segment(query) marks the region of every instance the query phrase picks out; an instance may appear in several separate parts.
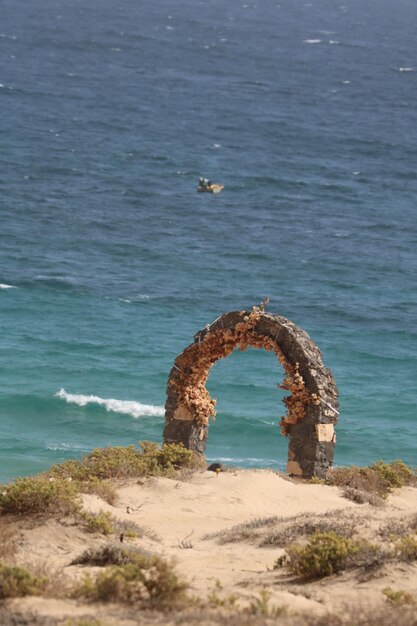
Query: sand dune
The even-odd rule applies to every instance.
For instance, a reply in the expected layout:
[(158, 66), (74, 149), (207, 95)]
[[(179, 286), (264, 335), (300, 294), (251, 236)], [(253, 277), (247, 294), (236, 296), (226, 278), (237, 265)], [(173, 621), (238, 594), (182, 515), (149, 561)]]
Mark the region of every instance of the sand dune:
[[(302, 582), (285, 570), (272, 568), (278, 557), (284, 553), (284, 547), (265, 544), (265, 539), (271, 531), (298, 523), (321, 519), (336, 525), (351, 523), (364, 538), (375, 539), (389, 521), (398, 523), (417, 514), (417, 488), (405, 487), (391, 495), (383, 507), (356, 504), (343, 496), (339, 488), (316, 484), (296, 483), (268, 470), (239, 470), (216, 473), (207, 471), (195, 473), (186, 481), (158, 478), (124, 481), (118, 488), (118, 501), (113, 507), (95, 495), (83, 495), (85, 509), (93, 513), (108, 511), (121, 520), (132, 521), (149, 530), (146, 536), (129, 542), (174, 561), (178, 572), (189, 582), (192, 593), (203, 599), (213, 592), (224, 598), (236, 593), (239, 606), (249, 605), (264, 587), (269, 591), (272, 605), (289, 607), (293, 611), (320, 615), (330, 611), (341, 611), (349, 603), (383, 606), (387, 598), (380, 592), (387, 586), (415, 593), (417, 589), (417, 568), (415, 563), (388, 563), (378, 570), (377, 575), (354, 570), (311, 582)], [(110, 539), (97, 534), (89, 534), (77, 525), (50, 519), (38, 524), (21, 525), (18, 562), (47, 563), (50, 570), (63, 568), (66, 575), (72, 578), (80, 578), (86, 569), (69, 563), (88, 546), (106, 544)], [(121, 616), (114, 622), (109, 607), (102, 609), (71, 600), (58, 600), (30, 597), (9, 602), (8, 609), (17, 614), (31, 612), (39, 616), (60, 617), (86, 615), (106, 615), (109, 623), (124, 623)], [(244, 524), (231, 532), (236, 534), (234, 541), (225, 541), (229, 530)], [(262, 520), (277, 517), (268, 523)]]

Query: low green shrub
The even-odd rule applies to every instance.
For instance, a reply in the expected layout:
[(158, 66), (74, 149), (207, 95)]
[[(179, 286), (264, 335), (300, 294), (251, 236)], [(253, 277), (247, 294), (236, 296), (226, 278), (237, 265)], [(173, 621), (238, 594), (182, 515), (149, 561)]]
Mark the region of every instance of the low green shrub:
[[(286, 548), (287, 558), (284, 562), (292, 573), (302, 576), (309, 579), (314, 578), (319, 578), (331, 575), (343, 569), (349, 556), (357, 552), (358, 548), (353, 541), (334, 532), (321, 532), (319, 531), (310, 537), (307, 545), (292, 544)], [(282, 558), (277, 561), (276, 567), (281, 567), (283, 563)]]
[(107, 535), (118, 533), (120, 535), (121, 541), (129, 539), (134, 539), (146, 536), (154, 540), (158, 540), (154, 532), (138, 525), (134, 522), (129, 520), (123, 520), (119, 519), (110, 513), (101, 510), (97, 513), (92, 513), (85, 511), (80, 512), (79, 517), (84, 524), (87, 531)]
[(142, 606), (161, 610), (175, 608), (185, 602), (187, 585), (179, 579), (171, 564), (158, 557), (136, 554), (132, 561), (122, 565), (116, 565), (108, 567), (94, 578), (88, 575), (74, 591), (75, 597), (84, 597), (92, 601), (113, 602), (121, 602), (131, 604), (138, 604)]
[(136, 476), (141, 474), (143, 464), (138, 451), (133, 445), (125, 447), (110, 447), (101, 449), (97, 448), (80, 460), (70, 460), (58, 465), (52, 465), (49, 471), (49, 476), (70, 478), (75, 481), (84, 482), (95, 482), (99, 480), (114, 478), (124, 478)]
[(375, 471), (380, 475), (381, 475), (388, 485), (390, 489), (398, 488), (415, 483), (417, 479), (416, 472), (406, 465), (403, 461), (399, 460), (390, 463), (386, 463), (381, 460), (371, 465), (370, 468)]
[(396, 551), (401, 560), (408, 561), (413, 561), (417, 560), (417, 535), (405, 535), (401, 537), (396, 545)]
[(321, 578), (349, 568), (362, 568), (366, 570), (377, 568), (387, 561), (392, 561), (394, 557), (392, 550), (387, 550), (378, 545), (363, 539), (354, 540), (333, 531), (325, 532), (318, 531), (309, 537), (307, 544), (302, 545), (295, 543), (288, 546), (285, 554), (276, 561), (275, 569), (285, 566), (292, 573), (300, 575), (307, 579)]
[(28, 595), (39, 595), (44, 591), (48, 583), (47, 577), (38, 577), (32, 574), (25, 568), (17, 566), (8, 566), (0, 564), (0, 600), (15, 597), (22, 597)]
[(259, 595), (249, 606), (246, 611), (250, 614), (258, 616), (276, 618), (280, 616), (286, 615), (288, 611), (286, 607), (273, 605), (270, 604), (270, 600), (271, 594), (267, 589), (262, 589), (259, 593)]
[(98, 513), (89, 513), (84, 511), (81, 513), (81, 517), (85, 524), (88, 531), (94, 533), (99, 533), (105, 535), (113, 534), (115, 530), (113, 523), (113, 516), (108, 512), (101, 511)]
[(112, 479), (153, 476), (175, 477), (177, 471), (183, 468), (196, 468), (201, 465), (201, 460), (192, 452), (180, 444), (165, 444), (161, 446), (152, 442), (140, 442), (141, 450), (133, 446), (96, 449), (79, 461), (70, 460), (58, 465), (51, 466), (48, 476), (58, 478), (69, 478), (80, 483), (80, 490), (83, 490), (83, 483)]
[(413, 604), (414, 600), (413, 596), (408, 592), (401, 590), (394, 590), (391, 588), (386, 588), (381, 591), (386, 597), (390, 604), (394, 606), (401, 606), (407, 604)]
[(329, 473), (326, 480), (329, 484), (352, 489), (357, 491), (373, 493), (385, 498), (393, 489), (408, 485), (416, 484), (417, 480), (417, 473), (401, 461), (396, 461), (389, 463), (379, 461), (368, 467), (343, 467), (333, 468)]
[(111, 480), (107, 479), (102, 480), (94, 478), (90, 481), (77, 481), (76, 484), (78, 488), (81, 493), (94, 494), (98, 496), (107, 503), (111, 505), (115, 505), (118, 499), (116, 485)]
[(191, 467), (198, 464), (198, 459), (194, 458), (194, 453), (190, 450), (185, 448), (182, 444), (163, 444), (160, 448), (157, 443), (149, 442), (141, 442), (141, 446), (143, 451), (143, 458), (147, 460), (151, 466), (154, 459), (156, 460), (157, 466), (157, 472), (166, 469), (179, 469), (185, 467)]
[(32, 514), (45, 513), (55, 515), (66, 515), (78, 512), (81, 506), (77, 489), (75, 485), (68, 481), (54, 478), (49, 479), (44, 476), (36, 476), (38, 477), (19, 478), (15, 481), (6, 485), (0, 485), (0, 509), (1, 513), (21, 514)]

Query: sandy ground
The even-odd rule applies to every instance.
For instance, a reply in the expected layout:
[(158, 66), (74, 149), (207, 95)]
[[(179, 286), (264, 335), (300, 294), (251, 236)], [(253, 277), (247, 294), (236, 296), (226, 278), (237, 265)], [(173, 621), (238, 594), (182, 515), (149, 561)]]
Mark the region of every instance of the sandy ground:
[[(387, 601), (381, 590), (390, 587), (410, 592), (417, 598), (417, 563), (392, 563), (379, 569), (377, 575), (355, 570), (317, 581), (306, 583), (287, 573), (285, 569), (273, 569), (274, 563), (285, 552), (280, 546), (263, 547), (258, 544), (271, 527), (261, 526), (248, 537), (229, 543), (222, 543), (221, 537), (211, 535), (243, 523), (273, 516), (290, 520), (289, 525), (304, 516), (319, 515), (331, 520), (354, 523), (362, 536), (373, 540), (389, 520), (403, 521), (417, 514), (417, 489), (409, 487), (398, 490), (390, 496), (383, 508), (356, 504), (345, 498), (337, 487), (293, 482), (267, 470), (239, 470), (219, 473), (207, 472), (196, 473), (187, 482), (158, 478), (151, 478), (126, 482), (119, 487), (117, 504), (113, 507), (94, 495), (83, 495), (85, 509), (90, 512), (109, 511), (119, 519), (133, 522), (151, 531), (149, 535), (128, 542), (174, 561), (178, 572), (189, 582), (192, 593), (203, 599), (213, 592), (224, 599), (235, 593), (243, 607), (256, 599), (264, 587), (270, 594), (270, 604), (278, 606), (286, 606), (295, 611), (321, 614), (331, 611), (340, 611), (353, 602), (359, 605), (380, 605)], [(61, 570), (72, 578), (79, 578), (86, 572), (84, 567), (69, 564), (89, 546), (109, 543), (109, 538), (85, 532), (83, 528), (67, 521), (50, 520), (46, 522), (19, 525), (19, 549), (17, 558), (20, 563), (43, 563), (48, 571)], [(38, 598), (26, 598), (8, 602), (8, 609), (22, 615), (29, 611), (36, 615), (58, 618), (101, 614), (97, 607), (73, 601)], [(111, 617), (113, 609), (108, 606), (104, 614)]]

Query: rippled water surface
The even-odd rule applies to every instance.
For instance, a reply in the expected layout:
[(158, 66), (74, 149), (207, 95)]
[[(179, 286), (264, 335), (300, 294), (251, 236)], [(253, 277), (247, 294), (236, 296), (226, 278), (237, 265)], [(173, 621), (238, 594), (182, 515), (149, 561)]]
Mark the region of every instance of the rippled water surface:
[[(416, 464), (417, 242), (417, 79), (416, 42), (417, 5), (411, 0), (360, 2), (356, 0), (259, 0), (247, 3), (216, 0), (100, 1), (35, 0), (30, 3), (3, 0), (0, 27), (0, 375), (0, 480), (34, 472), (97, 447), (161, 438), (167, 376), (177, 354), (191, 342), (196, 331), (225, 311), (246, 308), (270, 296), (269, 310), (284, 315), (303, 327), (320, 346), (326, 363), (335, 373), (342, 400), (335, 462), (347, 464), (398, 458)], [(278, 433), (282, 393), (275, 388), (283, 373), (271, 354), (252, 350), (235, 354), (214, 366), (208, 386), (218, 401), (218, 417), (210, 429), (208, 457), (247, 466), (284, 468), (287, 443)], [(195, 193), (197, 177), (206, 176), (226, 186), (219, 196)]]

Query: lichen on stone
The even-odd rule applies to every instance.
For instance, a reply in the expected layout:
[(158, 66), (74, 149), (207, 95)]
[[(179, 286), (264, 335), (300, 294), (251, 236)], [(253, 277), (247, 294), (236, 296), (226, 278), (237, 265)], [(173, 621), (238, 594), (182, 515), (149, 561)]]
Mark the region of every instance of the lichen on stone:
[(316, 401), (312, 397), (299, 370), (299, 363), (291, 364), (282, 351), (276, 340), (267, 335), (256, 333), (256, 327), (264, 311), (262, 307), (253, 307), (251, 312), (240, 312), (241, 320), (231, 328), (216, 327), (212, 329), (210, 326), (198, 335), (198, 340), (177, 357), (175, 364), (175, 372), (170, 378), (170, 384), (174, 387), (177, 399), (177, 404), (186, 406), (195, 417), (196, 423), (202, 426), (207, 425), (210, 419), (215, 419), (216, 413), (216, 400), (211, 398), (206, 386), (206, 382), (212, 367), (219, 359), (228, 357), (236, 347), (241, 352), (250, 347), (257, 349), (264, 349), (269, 352), (274, 352), (284, 371), (284, 378), (280, 388), (289, 391), (290, 395), (282, 399), (288, 411), (280, 420), (281, 433), (287, 436), (291, 426), (304, 418), (307, 403)]

